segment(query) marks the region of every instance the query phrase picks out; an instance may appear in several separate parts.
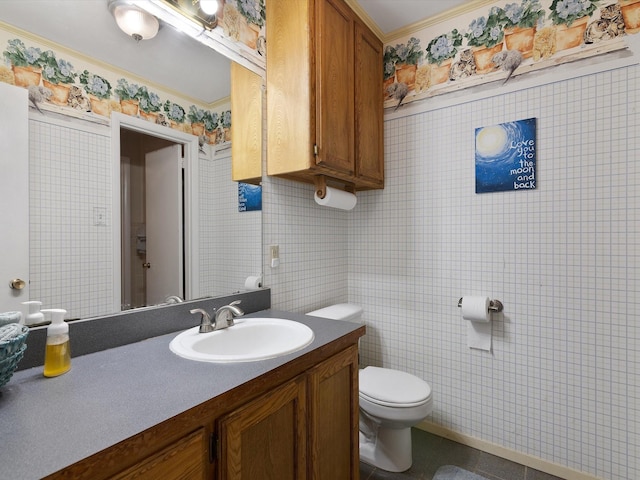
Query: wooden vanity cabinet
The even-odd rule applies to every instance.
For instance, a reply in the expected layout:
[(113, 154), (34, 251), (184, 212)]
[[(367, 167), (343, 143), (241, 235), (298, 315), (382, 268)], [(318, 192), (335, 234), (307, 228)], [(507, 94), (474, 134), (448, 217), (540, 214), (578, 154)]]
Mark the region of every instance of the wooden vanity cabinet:
[(263, 118), (262, 113), (262, 100), (263, 94), (262, 77), (235, 62), (231, 62), (231, 111), (237, 113), (233, 118), (231, 151), (232, 149), (232, 180), (259, 185), (261, 181), (262, 155), (263, 144), (262, 135)]
[(194, 408), (47, 477), (51, 479), (84, 479), (205, 480), (357, 480), (359, 476), (358, 425), (358, 360), (357, 339), (365, 332), (363, 327), (354, 332)]
[(382, 43), (343, 0), (279, 0), (267, 3), (267, 27), (270, 33), (267, 45), (267, 174), (311, 183), (318, 174), (353, 187), (357, 190), (384, 188), (383, 132)]

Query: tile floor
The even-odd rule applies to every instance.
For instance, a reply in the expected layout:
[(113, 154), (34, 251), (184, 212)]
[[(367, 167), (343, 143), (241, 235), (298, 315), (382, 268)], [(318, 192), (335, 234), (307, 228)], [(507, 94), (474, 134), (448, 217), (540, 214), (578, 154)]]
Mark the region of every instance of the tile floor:
[(490, 480), (563, 480), (558, 477), (550, 475), (490, 454), (414, 428), (412, 432), (413, 450), (413, 465), (408, 471), (400, 473), (392, 473), (380, 470), (361, 462), (360, 471), (360, 480), (431, 480), (439, 467), (443, 465), (455, 465), (482, 476)]

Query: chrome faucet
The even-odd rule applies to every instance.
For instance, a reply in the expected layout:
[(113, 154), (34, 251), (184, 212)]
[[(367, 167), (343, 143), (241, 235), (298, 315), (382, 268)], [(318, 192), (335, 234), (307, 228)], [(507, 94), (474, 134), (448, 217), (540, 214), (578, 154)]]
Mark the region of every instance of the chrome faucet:
[(236, 300), (228, 305), (223, 306), (218, 309), (215, 313), (214, 327), (216, 330), (229, 327), (234, 325), (234, 317), (236, 317), (244, 315), (244, 311), (237, 306), (242, 302), (240, 300)]
[(215, 312), (215, 316), (213, 318), (209, 313), (202, 309), (198, 308), (189, 310), (191, 314), (201, 314), (201, 321), (199, 329), (199, 333), (207, 333), (226, 328), (234, 325), (234, 317), (236, 317), (244, 315), (244, 311), (237, 306), (242, 302), (238, 300), (221, 307)]
[(201, 321), (199, 329), (199, 333), (204, 333), (213, 332), (215, 329), (215, 324), (212, 324), (212, 318), (210, 314), (204, 310), (199, 308), (191, 309), (190, 312), (192, 314), (197, 314), (197, 313), (201, 314)]
[(169, 304), (182, 303), (184, 300), (180, 297), (176, 295), (171, 295), (165, 298), (165, 303)]

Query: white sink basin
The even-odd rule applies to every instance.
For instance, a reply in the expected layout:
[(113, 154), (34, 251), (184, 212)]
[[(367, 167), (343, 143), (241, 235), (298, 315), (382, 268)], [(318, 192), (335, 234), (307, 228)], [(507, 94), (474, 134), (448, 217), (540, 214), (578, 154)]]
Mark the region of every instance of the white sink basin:
[(171, 351), (184, 358), (197, 361), (208, 362), (246, 362), (273, 358), (300, 350), (311, 343), (314, 337), (313, 331), (304, 324), (290, 320), (275, 318), (236, 318), (234, 326), (208, 333), (199, 333), (199, 327), (194, 327), (179, 334), (171, 341), (170, 346)]

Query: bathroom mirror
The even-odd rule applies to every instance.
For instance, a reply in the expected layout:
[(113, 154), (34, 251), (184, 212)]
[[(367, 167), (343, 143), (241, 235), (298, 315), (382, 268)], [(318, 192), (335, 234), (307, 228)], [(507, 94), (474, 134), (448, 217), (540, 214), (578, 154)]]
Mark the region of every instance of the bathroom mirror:
[[(189, 67), (181, 66), (176, 58), (172, 58), (166, 46), (154, 51), (152, 42), (137, 44), (119, 31), (104, 2), (69, 1), (77, 7), (68, 6), (55, 12), (53, 6), (57, 2), (25, 2), (21, 0), (5, 0), (0, 11), (0, 21), (61, 45), (95, 60), (124, 69), (141, 79), (151, 75), (150, 83), (171, 89), (187, 97), (212, 104), (229, 96), (229, 59), (221, 63), (217, 60), (219, 53), (164, 25), (158, 36), (163, 36), (165, 44), (173, 42), (181, 48), (172, 50), (177, 56), (186, 56), (186, 52), (198, 52), (197, 63), (207, 68), (216, 65), (214, 74), (192, 63)], [(196, 207), (192, 214), (200, 217), (200, 232), (187, 232), (207, 242), (199, 246), (200, 253), (196, 269), (199, 273), (198, 297), (223, 296), (243, 290), (245, 277), (260, 275), (262, 268), (261, 256), (262, 242), (260, 211), (242, 212), (236, 221), (232, 216), (238, 214), (238, 184), (231, 181), (230, 151), (214, 154), (210, 152), (198, 160), (206, 168), (202, 175)], [(104, 303), (104, 299), (93, 297), (92, 288), (84, 289), (86, 282), (81, 279), (87, 272), (77, 268), (71, 268), (64, 274), (74, 276), (74, 285), (82, 285), (83, 289), (60, 287), (56, 300), (45, 300), (45, 308), (68, 308), (70, 319), (100, 316), (115, 313), (120, 309), (110, 300), (110, 307), (102, 307), (96, 314), (78, 315), (72, 313), (75, 305)], [(127, 65), (121, 65), (85, 50), (85, 44), (96, 38), (100, 44), (105, 44), (116, 57), (128, 57)], [(120, 250), (116, 246), (117, 239), (112, 237), (107, 244), (90, 249), (91, 255), (100, 254), (107, 250)], [(71, 29), (78, 40), (75, 44), (66, 44), (57, 36), (56, 30), (68, 34)], [(104, 221), (104, 210), (92, 208), (90, 223), (97, 225)], [(212, 99), (210, 86), (218, 80), (227, 83), (223, 94), (218, 93)], [(73, 256), (86, 255), (87, 250), (75, 250), (69, 253)], [(40, 219), (32, 215), (30, 221), (32, 231)], [(30, 277), (43, 276), (45, 272), (30, 270)], [(46, 197), (37, 199), (42, 204), (55, 204)], [(112, 30), (122, 37), (116, 40), (107, 30)], [(33, 292), (27, 300), (41, 300)], [(226, 225), (229, 221), (235, 224), (232, 232)], [(102, 256), (91, 258), (96, 264), (100, 263)], [(172, 82), (168, 75), (177, 76), (176, 82)], [(233, 117), (238, 117), (243, 112), (233, 112)], [(85, 21), (77, 20), (76, 15), (83, 17)], [(93, 14), (88, 10), (98, 8)], [(8, 310), (1, 305), (0, 311)]]

